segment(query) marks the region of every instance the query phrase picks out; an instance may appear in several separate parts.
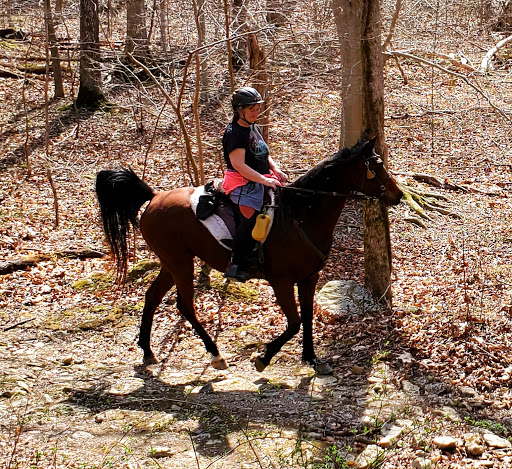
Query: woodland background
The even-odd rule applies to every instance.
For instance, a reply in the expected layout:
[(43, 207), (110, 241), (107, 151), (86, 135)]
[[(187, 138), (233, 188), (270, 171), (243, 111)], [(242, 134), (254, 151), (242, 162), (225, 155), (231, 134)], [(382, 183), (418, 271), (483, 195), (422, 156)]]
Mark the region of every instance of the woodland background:
[[(226, 35), (226, 10), (231, 38), (251, 30), (264, 55), (269, 83), (269, 141), (272, 153), (293, 179), (339, 148), (341, 120), (341, 53), (331, 5), (328, 1), (204, 2), (204, 36), (199, 39), (194, 3), (186, 0), (147, 2), (142, 13), (149, 41), (135, 44), (131, 52), (146, 63), (162, 89), (126, 56), (127, 8), (135, 2), (110, 1), (100, 5), (100, 83), (105, 102), (95, 109), (73, 107), (80, 85), (80, 4), (65, 1), (60, 13), (51, 5), (56, 42), (47, 41), (44, 10), (51, 2), (7, 1), (2, 4), (0, 51), (0, 173), (0, 351), (0, 466), (9, 468), (56, 467), (152, 467), (187, 468), (228, 467), (333, 468), (344, 467), (510, 467), (512, 303), (510, 289), (512, 266), (511, 147), (510, 142), (512, 93), (509, 2), (481, 0), (381, 1), (385, 49), (385, 126), (390, 168), (417, 204), (404, 202), (390, 211), (394, 256), (393, 311), (339, 315), (317, 306), (314, 336), (319, 354), (333, 363), (333, 377), (319, 378), (300, 362), (300, 335), (261, 376), (254, 369), (250, 357), (285, 325), (266, 282), (225, 286), (219, 273), (212, 273), (212, 287), (197, 286), (197, 313), (229, 358), (231, 369), (224, 373), (211, 370), (201, 343), (177, 314), (173, 290), (158, 310), (152, 342), (162, 362), (146, 370), (140, 366), (142, 355), (135, 345), (145, 292), (158, 267), (140, 238), (136, 238), (131, 281), (122, 288), (114, 288), (112, 267), (103, 239), (94, 192), (94, 175), (103, 168), (130, 166), (157, 190), (198, 183), (192, 165), (203, 157), (205, 179), (221, 176), (220, 137), (230, 117), (231, 80)], [(360, 205), (352, 201), (341, 216), (331, 257), (318, 286), (334, 279), (364, 280)], [(257, 73), (249, 66), (245, 40), (231, 45), (243, 55), (232, 75), (233, 86), (255, 83)], [(62, 69), (63, 98), (55, 98), (53, 52), (58, 48)], [(491, 435), (503, 438), (472, 452), (469, 435)], [(189, 53), (202, 45), (202, 73), (196, 66)], [(443, 450), (436, 437), (452, 437), (454, 444)], [(439, 212), (426, 206), (440, 200), (446, 205)], [(502, 46), (484, 63), (488, 51), (501, 42)], [(397, 427), (400, 431), (388, 443), (384, 439)], [(190, 151), (184, 142), (183, 127), (190, 137)]]

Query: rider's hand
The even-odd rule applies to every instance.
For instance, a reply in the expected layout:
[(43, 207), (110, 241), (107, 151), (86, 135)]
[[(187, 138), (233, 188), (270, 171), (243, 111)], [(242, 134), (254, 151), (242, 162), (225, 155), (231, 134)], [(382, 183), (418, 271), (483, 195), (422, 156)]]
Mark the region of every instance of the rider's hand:
[(278, 178), (281, 185), (287, 182), (288, 178), (286, 174), (282, 171), (276, 168), (273, 171), (273, 172)]
[(264, 179), (263, 184), (268, 187), (270, 187), (275, 190), (278, 185), (280, 185), (280, 184), (276, 179), (269, 177), (264, 177)]

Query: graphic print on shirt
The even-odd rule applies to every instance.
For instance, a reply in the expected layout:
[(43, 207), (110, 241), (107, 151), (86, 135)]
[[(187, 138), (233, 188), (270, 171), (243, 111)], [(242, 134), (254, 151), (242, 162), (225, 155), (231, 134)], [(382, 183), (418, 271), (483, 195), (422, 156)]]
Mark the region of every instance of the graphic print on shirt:
[(260, 134), (251, 130), (250, 136), (249, 143), (251, 151), (257, 160), (266, 162), (268, 158), (269, 153), (269, 149), (267, 145)]

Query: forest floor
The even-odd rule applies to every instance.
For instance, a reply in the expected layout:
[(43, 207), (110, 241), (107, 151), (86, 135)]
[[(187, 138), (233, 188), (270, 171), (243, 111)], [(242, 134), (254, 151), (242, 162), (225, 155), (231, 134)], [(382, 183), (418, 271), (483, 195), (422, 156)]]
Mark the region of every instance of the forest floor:
[[(94, 191), (95, 172), (116, 165), (130, 165), (156, 189), (169, 189), (190, 183), (182, 171), (183, 153), (177, 126), (173, 121), (159, 126), (152, 149), (148, 154), (157, 112), (148, 102), (133, 112), (129, 94), (117, 94), (115, 111), (81, 114), (78, 125), (74, 114), (53, 101), (50, 108), (51, 158), (44, 158), (44, 127), (43, 82), (34, 79), (27, 91), (30, 127), (31, 176), (23, 157), (25, 121), (21, 96), (22, 80), (0, 80), (2, 153), (0, 157), (0, 259), (7, 262), (28, 255), (49, 255), (31, 267), (0, 276), (0, 467), (13, 468), (339, 468), (343, 467), (422, 468), (512, 468), (512, 388), (512, 301), (510, 288), (512, 268), (512, 196), (510, 125), (475, 92), (452, 78), (437, 76), (437, 112), (429, 113), (431, 86), (422, 67), (409, 62), (405, 68), (408, 84), (393, 63), (387, 64), (386, 128), (391, 168), (408, 187), (440, 193), (457, 217), (430, 211), (424, 228), (408, 221), (413, 213), (405, 202), (390, 209), (394, 262), (393, 311), (339, 315), (317, 306), (314, 326), (317, 354), (333, 364), (333, 376), (318, 376), (301, 362), (301, 333), (290, 342), (263, 373), (257, 373), (250, 358), (285, 327), (284, 319), (265, 280), (226, 285), (219, 273), (213, 272), (211, 288), (198, 285), (195, 302), (199, 318), (228, 358), (229, 370), (213, 371), (203, 345), (176, 311), (174, 289), (166, 297), (156, 314), (152, 344), (161, 363), (145, 368), (136, 342), (144, 295), (157, 269), (143, 270), (121, 289), (113, 287), (111, 258), (75, 259), (55, 254), (72, 248), (106, 251)], [(325, 81), (292, 90), (295, 99), (275, 106), (270, 134), (272, 154), (294, 177), (337, 149), (340, 97)], [(320, 278), (319, 289), (334, 278), (364, 281), (360, 205), (351, 201), (340, 219), (330, 259)], [(219, 137), (229, 117), (226, 104), (205, 109), (203, 121), (208, 177), (218, 176)], [(510, 76), (497, 72), (481, 79), (486, 92), (510, 105), (512, 98)], [(427, 173), (455, 186), (431, 188), (410, 175)], [(60, 225), (55, 228), (54, 203), (46, 169), (51, 168), (59, 202)], [(153, 259), (139, 235), (136, 260)]]

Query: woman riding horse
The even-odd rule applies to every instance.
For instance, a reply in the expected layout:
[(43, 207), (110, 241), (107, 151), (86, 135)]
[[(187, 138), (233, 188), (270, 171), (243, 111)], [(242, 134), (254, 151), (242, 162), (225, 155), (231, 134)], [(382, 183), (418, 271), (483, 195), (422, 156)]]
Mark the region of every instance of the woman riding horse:
[(222, 139), (224, 156), (227, 168), (224, 178), (223, 185), (224, 190), (238, 207), (239, 211), (239, 220), (233, 240), (231, 261), (223, 275), (227, 278), (244, 282), (250, 278), (248, 262), (254, 246), (254, 240), (251, 235), (257, 216), (263, 205), (264, 193), (265, 186), (275, 189), (277, 185), (281, 185), (286, 182), (287, 178), (269, 155), (269, 148), (264, 140), (259, 128), (255, 123), (261, 111), (261, 105), (264, 101), (258, 91), (249, 87), (243, 87), (233, 93), (231, 101), (234, 113), (233, 121), (227, 126)]
[[(320, 271), (325, 264), (332, 243), (335, 226), (347, 199), (356, 191), (379, 199), (389, 206), (398, 204), (403, 194), (374, 149), (375, 141), (364, 134), (356, 145), (342, 150), (324, 160), (291, 185), (281, 188), (282, 195), (272, 228), (263, 246), (265, 277), (273, 289), (288, 323), (286, 330), (266, 346), (265, 352), (255, 359), (257, 371), (263, 371), (283, 345), (299, 331), (301, 323), (303, 327), (303, 360), (315, 367), (316, 373), (328, 373), (332, 370), (328, 364), (318, 362), (314, 351), (312, 334), (313, 300)], [(157, 362), (150, 343), (154, 313), (167, 291), (175, 285), (177, 289), (177, 307), (203, 341), (207, 350), (212, 356), (212, 367), (225, 370), (227, 364), (215, 343), (197, 319), (194, 308), (194, 260), (196, 256), (218, 271), (224, 272), (229, 264), (230, 251), (219, 244), (195, 215), (191, 207), (191, 196), (196, 188), (189, 187), (179, 188), (171, 191), (155, 192), (130, 169), (100, 171), (97, 176), (96, 187), (105, 233), (116, 259), (119, 271), (126, 276), (128, 261), (127, 238), (130, 224), (138, 226), (138, 211), (146, 201), (150, 201), (140, 219), (140, 230), (149, 247), (161, 260), (160, 273), (148, 290), (143, 311), (138, 344), (143, 349), (145, 365)], [(295, 298), (294, 285), (298, 285), (299, 315)]]

